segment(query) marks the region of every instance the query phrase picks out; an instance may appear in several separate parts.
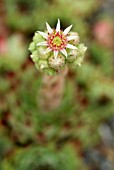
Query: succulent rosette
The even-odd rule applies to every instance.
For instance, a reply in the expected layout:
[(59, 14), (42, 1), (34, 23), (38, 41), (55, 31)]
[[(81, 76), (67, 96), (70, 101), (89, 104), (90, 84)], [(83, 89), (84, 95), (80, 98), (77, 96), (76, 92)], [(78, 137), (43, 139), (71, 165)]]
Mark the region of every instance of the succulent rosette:
[(71, 25), (64, 30), (65, 31), (61, 30), (60, 25), (60, 21), (58, 18), (56, 29), (52, 29), (48, 23), (46, 21), (46, 26), (47, 30), (45, 32), (37, 31), (34, 36), (33, 38), (33, 42), (30, 44), (29, 49), (30, 50), (32, 54), (30, 55), (35, 64), (37, 68), (38, 69), (47, 73), (50, 75), (54, 75), (54, 74), (58, 73), (58, 71), (65, 67), (65, 66), (71, 64), (69, 65), (77, 66), (75, 65), (81, 66), (85, 53), (85, 51), (88, 49), (84, 45), (79, 43), (79, 36), (77, 32), (70, 32), (72, 25)]

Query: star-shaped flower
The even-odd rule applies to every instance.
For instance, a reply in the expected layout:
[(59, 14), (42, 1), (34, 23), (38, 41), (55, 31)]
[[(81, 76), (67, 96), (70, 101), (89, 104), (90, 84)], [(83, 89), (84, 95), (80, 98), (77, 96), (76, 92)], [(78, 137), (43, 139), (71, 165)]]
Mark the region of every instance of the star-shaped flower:
[(44, 54), (48, 53), (52, 51), (54, 55), (54, 58), (57, 59), (58, 55), (59, 51), (60, 52), (67, 58), (67, 52), (66, 48), (73, 49), (71, 50), (77, 49), (77, 47), (73, 45), (70, 43), (68, 43), (72, 40), (75, 40), (79, 38), (78, 35), (74, 35), (70, 36), (69, 33), (72, 27), (72, 25), (71, 25), (68, 27), (63, 31), (60, 29), (60, 21), (58, 18), (58, 22), (56, 28), (57, 29), (52, 29), (48, 23), (46, 22), (47, 31), (48, 33), (43, 32), (39, 31), (38, 32), (44, 39), (45, 37), (45, 41), (38, 43), (37, 46), (45, 46), (47, 47), (43, 54)]
[(81, 66), (83, 60), (87, 49), (83, 43), (80, 43), (79, 38), (79, 36), (77, 32), (71, 32), (72, 25), (71, 25), (64, 30), (61, 30), (60, 25), (60, 20), (58, 19), (57, 25), (55, 29), (52, 29), (46, 21), (46, 23), (47, 31), (43, 32), (39, 31), (35, 32), (33, 39), (29, 46), (29, 51), (30, 49), (31, 54), (30, 56), (35, 64), (36, 68), (43, 72), (44, 72), (50, 75), (54, 75), (58, 73), (59, 73), (59, 71), (63, 69), (67, 66), (67, 67), (72, 66), (70, 67)]

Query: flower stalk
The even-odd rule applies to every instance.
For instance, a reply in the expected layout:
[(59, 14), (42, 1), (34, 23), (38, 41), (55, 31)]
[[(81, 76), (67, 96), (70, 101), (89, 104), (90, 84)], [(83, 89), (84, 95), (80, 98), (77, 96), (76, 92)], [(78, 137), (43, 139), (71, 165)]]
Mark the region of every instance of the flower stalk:
[(65, 69), (60, 71), (57, 75), (53, 76), (50, 76), (46, 74), (44, 74), (42, 81), (42, 85), (40, 91), (40, 99), (39, 103), (41, 110), (46, 111), (50, 111), (59, 107), (61, 103), (64, 93), (64, 90), (66, 78), (68, 72), (68, 68), (66, 67)]

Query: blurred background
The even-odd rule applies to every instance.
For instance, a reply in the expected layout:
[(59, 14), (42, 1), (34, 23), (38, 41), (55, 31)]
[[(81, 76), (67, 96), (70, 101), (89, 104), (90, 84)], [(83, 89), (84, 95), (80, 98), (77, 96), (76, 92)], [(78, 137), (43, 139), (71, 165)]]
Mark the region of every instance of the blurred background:
[[(0, 3), (0, 170), (76, 170), (80, 168), (82, 170), (114, 170), (114, 89), (114, 0), (28, 0), (1, 0)], [(42, 104), (43, 93), (48, 93), (47, 85), (42, 86), (43, 74), (37, 71), (30, 57), (28, 49), (29, 44), (32, 40), (35, 31), (40, 30), (45, 30), (45, 24), (46, 20), (52, 27), (55, 27), (58, 18), (60, 17), (62, 30), (73, 23), (73, 31), (78, 32), (80, 36), (80, 41), (85, 43), (88, 48), (84, 62), (81, 67), (74, 68), (69, 69), (66, 79), (65, 86), (55, 88), (63, 88), (64, 92), (59, 106), (55, 109), (44, 111), (47, 106)], [(50, 103), (52, 109), (56, 103), (52, 100)]]

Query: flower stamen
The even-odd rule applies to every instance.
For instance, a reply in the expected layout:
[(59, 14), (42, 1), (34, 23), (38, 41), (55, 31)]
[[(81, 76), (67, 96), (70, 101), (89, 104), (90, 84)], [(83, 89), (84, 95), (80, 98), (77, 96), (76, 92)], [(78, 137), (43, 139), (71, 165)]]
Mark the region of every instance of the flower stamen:
[(49, 35), (47, 41), (48, 45), (52, 50), (56, 50), (60, 51), (62, 49), (66, 47), (67, 43), (67, 39), (62, 33), (62, 32), (59, 33), (58, 31), (57, 33), (53, 33)]

